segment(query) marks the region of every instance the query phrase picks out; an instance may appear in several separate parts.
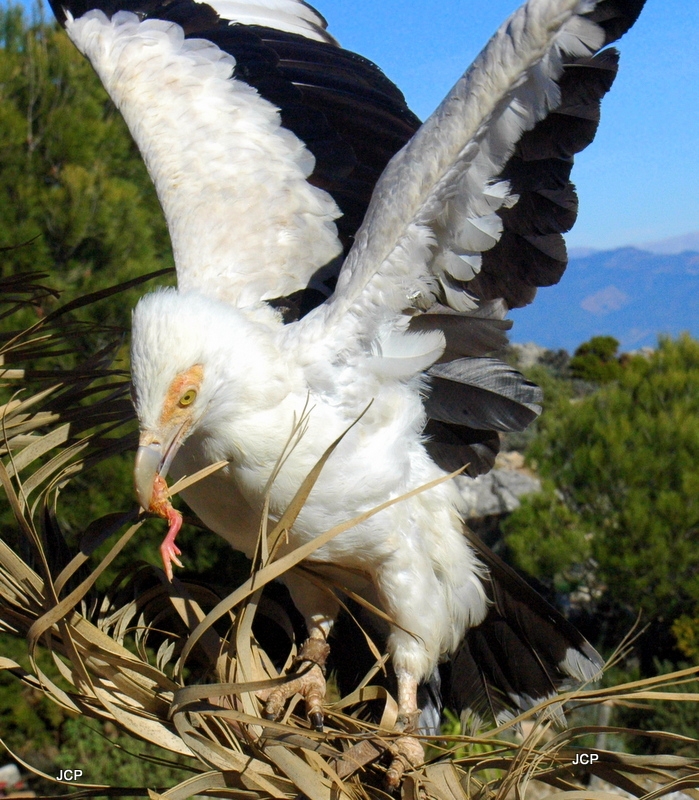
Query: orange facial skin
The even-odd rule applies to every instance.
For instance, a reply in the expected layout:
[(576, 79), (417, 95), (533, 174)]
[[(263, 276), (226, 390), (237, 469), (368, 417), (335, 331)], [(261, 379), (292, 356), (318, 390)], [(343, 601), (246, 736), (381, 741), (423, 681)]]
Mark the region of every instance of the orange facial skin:
[(191, 418), (191, 411), (188, 404), (182, 405), (181, 400), (189, 390), (199, 391), (203, 378), (203, 365), (197, 364), (174, 378), (167, 392), (158, 424), (160, 430), (165, 430), (185, 424), (184, 432), (190, 426), (186, 424)]

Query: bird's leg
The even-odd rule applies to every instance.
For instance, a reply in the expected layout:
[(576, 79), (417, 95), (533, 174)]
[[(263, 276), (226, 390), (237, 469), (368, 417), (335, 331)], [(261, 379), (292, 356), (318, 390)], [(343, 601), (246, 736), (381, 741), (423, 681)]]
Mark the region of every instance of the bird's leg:
[(270, 719), (276, 719), (282, 712), (287, 699), (298, 693), (302, 695), (305, 701), (307, 717), (316, 731), (323, 731), (323, 704), (326, 692), (325, 665), (330, 649), (323, 631), (320, 627), (312, 627), (308, 638), (304, 643), (292, 667), (299, 675), (273, 691), (269, 696), (266, 703), (265, 716)]
[(418, 681), (409, 672), (402, 670), (397, 670), (398, 696), (398, 713), (396, 725), (396, 729), (409, 732), (416, 730), (419, 715), (417, 699)]
[(288, 698), (298, 693), (305, 699), (307, 716), (315, 730), (322, 731), (323, 725), (323, 705), (326, 691), (325, 666), (330, 650), (327, 640), (329, 636), (339, 609), (339, 605), (335, 596), (297, 573), (289, 572), (284, 575), (284, 582), (288, 588), (295, 606), (304, 617), (308, 635), (293, 665), (294, 670), (302, 673), (275, 690), (268, 696), (265, 713), (268, 718), (277, 718), (281, 713)]
[(424, 760), (424, 750), (420, 741), (411, 734), (415, 732), (420, 714), (417, 701), (418, 680), (406, 671), (397, 670), (398, 692), (398, 715), (396, 723), (396, 729), (404, 734), (394, 741), (389, 750), (393, 757), (386, 775), (386, 782), (388, 790), (394, 790), (398, 788), (405, 770), (419, 766)]

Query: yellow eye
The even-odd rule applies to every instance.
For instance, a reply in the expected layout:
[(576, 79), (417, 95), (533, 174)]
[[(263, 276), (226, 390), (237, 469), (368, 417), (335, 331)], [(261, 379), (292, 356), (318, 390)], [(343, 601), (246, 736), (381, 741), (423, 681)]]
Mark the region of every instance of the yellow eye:
[(196, 398), (197, 394), (196, 390), (190, 389), (183, 394), (179, 401), (179, 405), (182, 407), (186, 407), (193, 403)]

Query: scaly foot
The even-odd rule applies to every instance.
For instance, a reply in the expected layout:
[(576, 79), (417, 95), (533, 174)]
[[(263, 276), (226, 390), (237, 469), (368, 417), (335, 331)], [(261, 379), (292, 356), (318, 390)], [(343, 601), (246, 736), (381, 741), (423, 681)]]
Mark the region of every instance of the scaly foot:
[(297, 677), (292, 679), (272, 692), (266, 701), (265, 716), (269, 719), (277, 719), (281, 714), (288, 699), (298, 693), (303, 697), (306, 705), (306, 714), (314, 729), (320, 733), (323, 729), (323, 704), (326, 692), (326, 684), (324, 672), (325, 665), (330, 649), (326, 641), (319, 638), (308, 638), (304, 644), (294, 665), (294, 670), (300, 673)]
[(393, 791), (399, 788), (405, 770), (417, 767), (423, 763), (425, 757), (423, 745), (416, 737), (405, 735), (400, 737), (388, 748), (393, 758), (386, 774), (386, 786), (389, 791)]

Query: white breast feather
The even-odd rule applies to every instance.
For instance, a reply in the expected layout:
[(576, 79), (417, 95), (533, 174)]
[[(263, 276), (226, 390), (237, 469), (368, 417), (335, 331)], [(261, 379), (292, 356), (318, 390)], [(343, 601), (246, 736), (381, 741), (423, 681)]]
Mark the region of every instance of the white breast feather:
[(295, 135), (281, 127), (278, 110), (246, 83), (231, 78), (236, 61), (207, 40), (185, 39), (180, 26), (159, 20), (139, 21), (135, 14), (119, 11), (110, 21), (101, 11), (92, 11), (77, 20), (69, 20), (65, 28), (76, 45), (89, 58), (126, 121), (140, 149), (156, 187), (169, 227), (181, 291), (193, 290), (241, 306), (290, 293), (306, 286), (312, 274), (341, 252), (334, 221), (341, 214), (330, 195), (306, 182), (316, 163), (313, 156)]

